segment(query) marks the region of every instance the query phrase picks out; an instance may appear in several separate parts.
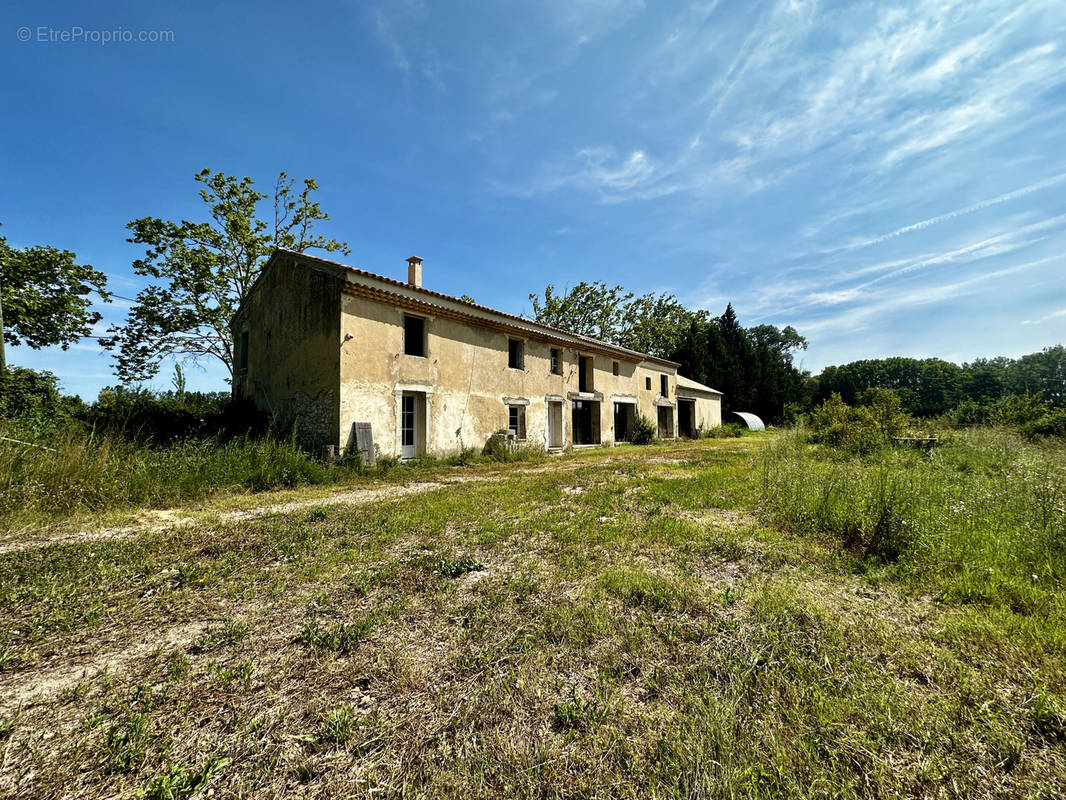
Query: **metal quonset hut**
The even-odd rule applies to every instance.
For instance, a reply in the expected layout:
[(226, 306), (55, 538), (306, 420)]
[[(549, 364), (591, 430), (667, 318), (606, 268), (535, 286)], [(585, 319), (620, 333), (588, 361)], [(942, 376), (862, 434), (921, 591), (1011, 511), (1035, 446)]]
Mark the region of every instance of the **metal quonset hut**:
[(741, 418), (748, 429), (755, 431), (764, 430), (765, 426), (762, 420), (757, 415), (747, 412), (738, 412), (734, 411), (733, 414)]

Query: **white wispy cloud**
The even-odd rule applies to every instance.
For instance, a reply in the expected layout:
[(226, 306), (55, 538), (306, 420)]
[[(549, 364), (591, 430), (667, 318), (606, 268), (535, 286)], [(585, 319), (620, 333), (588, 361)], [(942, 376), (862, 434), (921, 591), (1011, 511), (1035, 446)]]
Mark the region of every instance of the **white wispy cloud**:
[(390, 54), (393, 66), (408, 74), (411, 70), (410, 59), (393, 30), (393, 24), (381, 10), (374, 14), (375, 28), (378, 39)]
[(583, 45), (623, 25), (646, 8), (643, 0), (549, 0), (546, 4), (550, 11), (550, 17), (558, 28), (576, 44)]
[(1064, 308), (1045, 315), (1033, 320), (1024, 320), (1020, 323), (1023, 325), (1038, 325), (1051, 320), (1054, 319), (1066, 317), (1066, 308)]
[[(1046, 240), (1046, 236), (1032, 235), (1066, 227), (1066, 214), (1017, 226), (1008, 220), (1002, 230), (996, 233), (978, 233), (965, 244), (857, 267), (846, 266), (842, 269), (818, 269), (807, 279), (776, 282), (752, 301), (751, 309), (762, 319), (810, 313), (827, 307), (854, 306), (873, 303), (888, 293), (911, 297), (921, 294), (934, 298), (940, 296), (935, 288), (931, 288), (924, 276), (926, 270), (949, 267), (957, 271), (973, 267), (991, 259), (1007, 257)], [(971, 285), (1007, 272), (991, 270), (967, 278), (961, 283), (947, 286)], [(1013, 270), (1017, 271), (1050, 262), (1055, 256), (1029, 261)]]
[(830, 331), (839, 334), (859, 332), (875, 325), (888, 325), (891, 313), (923, 306), (957, 302), (960, 298), (977, 293), (987, 284), (1008, 277), (1054, 262), (1066, 262), (1066, 257), (1057, 255), (1042, 258), (979, 274), (959, 280), (928, 286), (919, 286), (908, 290), (886, 289), (864, 296), (863, 302), (839, 313), (797, 321), (805, 335), (824, 336)]
[[(389, 55), (392, 66), (402, 73), (406, 82), (418, 77), (442, 92), (447, 88), (443, 78), (443, 69), (436, 55), (436, 49), (426, 37), (420, 33), (421, 24), (426, 14), (426, 8), (419, 2), (401, 2), (372, 10), (373, 29), (377, 40)], [(402, 42), (408, 39), (413, 39), (418, 43), (413, 53)]]
[[(814, 5), (785, 0), (755, 14), (739, 13), (744, 29), (709, 31), (714, 4), (681, 12), (678, 23), (643, 56), (636, 58), (644, 73), (632, 78), (636, 95), (640, 84), (694, 80), (704, 73), (706, 88), (694, 105), (699, 115), (686, 134), (689, 140), (699, 137), (704, 145), (695, 156), (683, 148), (667, 149), (651, 140), (634, 149), (655, 156), (660, 169), (622, 189), (600, 186), (585, 169), (583, 150), (567, 164), (549, 163), (522, 188), (528, 193), (551, 192), (566, 188), (598, 193), (607, 188), (611, 202), (646, 199), (677, 191), (732, 194), (742, 182), (756, 191), (779, 182), (815, 159), (825, 161), (830, 154), (859, 176), (890, 170), (934, 151), (989, 139), (1007, 119), (1020, 119), (1036, 108), (1043, 93), (1066, 82), (1066, 59), (1052, 28), (1045, 31), (1046, 40), (1018, 50), (1018, 30), (1031, 30), (1046, 7), (1038, 3), (925, 1), (906, 7), (879, 7), (871, 25), (865, 6), (819, 14)], [(544, 173), (584, 175), (585, 180), (543, 180)], [(811, 48), (811, 37), (844, 43), (827, 49)], [(693, 47), (713, 40), (719, 50), (733, 48), (732, 56)], [(610, 152), (615, 145), (600, 141), (586, 149)]]
[(845, 244), (823, 250), (824, 253), (863, 248), (878, 244), (905, 234), (925, 229), (931, 226), (1004, 203), (1019, 199), (1027, 195), (1058, 184), (1066, 180), (1066, 171), (1012, 191), (960, 208), (898, 228), (886, 234), (854, 240)]

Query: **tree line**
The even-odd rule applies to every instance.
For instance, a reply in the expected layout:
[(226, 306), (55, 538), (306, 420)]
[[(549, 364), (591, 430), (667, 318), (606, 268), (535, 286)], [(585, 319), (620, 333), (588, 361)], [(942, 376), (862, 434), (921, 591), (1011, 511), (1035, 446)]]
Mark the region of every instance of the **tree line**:
[(1015, 359), (1003, 357), (978, 359), (961, 365), (938, 359), (891, 358), (859, 361), (825, 368), (811, 383), (811, 395), (815, 402), (823, 401), (838, 393), (846, 403), (853, 404), (867, 388), (893, 389), (898, 392), (906, 412), (919, 417), (931, 417), (949, 413), (964, 403), (990, 404), (1009, 396), (1039, 395), (1050, 408), (1063, 408), (1066, 403), (1066, 347), (1058, 345)]

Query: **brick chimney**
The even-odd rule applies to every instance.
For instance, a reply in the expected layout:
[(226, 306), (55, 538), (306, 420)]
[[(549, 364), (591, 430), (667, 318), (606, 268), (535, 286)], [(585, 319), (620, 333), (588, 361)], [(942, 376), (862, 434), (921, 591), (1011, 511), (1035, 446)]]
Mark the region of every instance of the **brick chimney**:
[(407, 259), (408, 267), (408, 284), (413, 287), (418, 288), (422, 288), (422, 265), (423, 259), (418, 257), (412, 256)]

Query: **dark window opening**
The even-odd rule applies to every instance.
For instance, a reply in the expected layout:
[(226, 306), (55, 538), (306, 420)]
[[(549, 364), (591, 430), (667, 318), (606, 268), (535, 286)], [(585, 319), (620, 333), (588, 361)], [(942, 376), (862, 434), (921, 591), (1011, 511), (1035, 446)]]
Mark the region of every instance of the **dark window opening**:
[(425, 357), (426, 353), (425, 334), (425, 322), (423, 318), (410, 315), (404, 315), (404, 353), (413, 356)]
[(660, 394), (664, 397), (668, 397), (669, 393), (668, 376), (664, 374), (660, 376)]
[(646, 390), (650, 391), (652, 388), (652, 380), (650, 376), (646, 377)]
[(550, 370), (552, 374), (560, 375), (561, 373), (560, 352), (558, 348), (550, 348)]
[(243, 373), (247, 371), (248, 367), (249, 331), (242, 331), (239, 335), (237, 346), (237, 350), (238, 370)]
[(508, 339), (508, 367), (514, 369), (524, 369), (524, 341), (516, 339)]
[(619, 363), (615, 360), (612, 364), (612, 371), (614, 376), (619, 376)]
[(586, 356), (579, 356), (579, 392), (593, 392), (593, 361), (592, 357)]
[(525, 424), (525, 410), (524, 406), (512, 405), (508, 407), (508, 431), (517, 439), (526, 439)]

